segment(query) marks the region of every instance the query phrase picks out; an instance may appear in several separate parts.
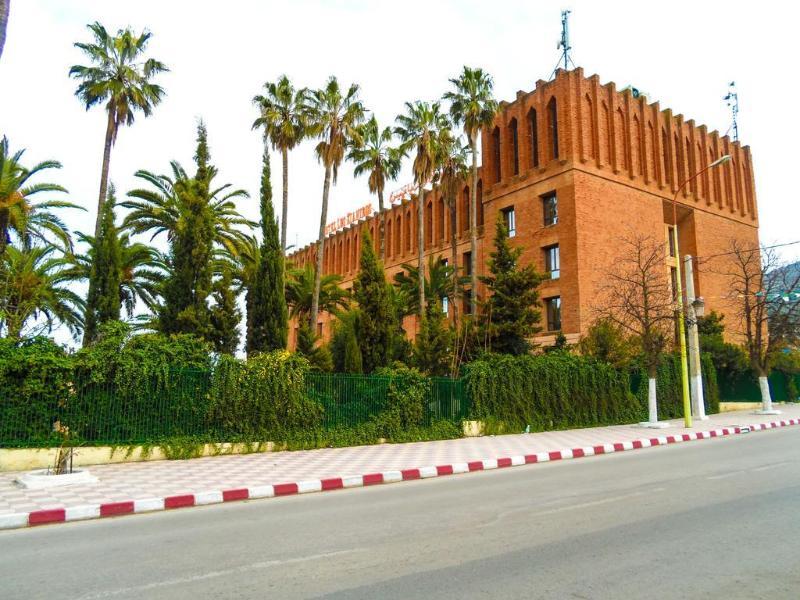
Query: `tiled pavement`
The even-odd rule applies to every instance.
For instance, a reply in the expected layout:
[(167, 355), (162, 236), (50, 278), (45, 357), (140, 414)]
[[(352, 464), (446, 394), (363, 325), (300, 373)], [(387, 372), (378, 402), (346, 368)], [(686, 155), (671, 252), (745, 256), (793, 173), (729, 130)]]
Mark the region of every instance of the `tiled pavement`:
[(663, 430), (651, 430), (629, 425), (537, 433), (402, 444), (389, 444), (359, 447), (212, 457), (177, 461), (160, 461), (94, 466), (89, 469), (98, 478), (98, 482), (45, 490), (25, 490), (14, 483), (17, 473), (0, 473), (0, 515), (94, 504), (99, 504), (196, 493), (212, 490), (231, 489), (431, 466), (589, 446), (660, 436), (711, 430), (723, 427), (762, 423), (800, 417), (800, 405), (785, 405), (781, 416), (758, 416), (747, 410), (713, 415), (708, 421), (696, 422), (693, 430), (683, 429), (681, 420), (671, 421), (671, 427)]

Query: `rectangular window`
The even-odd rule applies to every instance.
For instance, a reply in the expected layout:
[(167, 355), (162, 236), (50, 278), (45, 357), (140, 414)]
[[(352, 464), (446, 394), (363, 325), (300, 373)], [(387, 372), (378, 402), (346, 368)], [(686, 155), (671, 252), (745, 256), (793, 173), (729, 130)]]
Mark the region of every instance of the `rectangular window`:
[(466, 276), (471, 276), (472, 272), (471, 267), (471, 252), (465, 252), (463, 255), (463, 270)]
[(542, 197), (543, 202), (544, 220), (544, 226), (550, 226), (558, 223), (558, 203), (556, 194), (553, 192)]
[(560, 254), (558, 245), (553, 245), (544, 248), (545, 258), (545, 270), (551, 279), (559, 279), (560, 275)]
[(509, 239), (515, 237), (516, 233), (515, 211), (513, 206), (505, 208), (501, 211), (503, 216), (504, 223), (507, 229)]
[(674, 235), (674, 231), (675, 231), (673, 226), (669, 226), (667, 229), (668, 235), (668, 240), (669, 256), (674, 258), (676, 256)]
[(466, 315), (472, 314), (471, 296), (471, 292), (469, 290), (465, 290), (463, 300), (463, 314)]
[(449, 304), (449, 300), (447, 296), (443, 296), (441, 300), (442, 308), (442, 310), (445, 315), (448, 314)]
[(561, 297), (553, 297), (551, 298), (545, 299), (546, 314), (547, 320), (547, 331), (561, 331)]
[(320, 337), (322, 336), (323, 330), (323, 326), (322, 322), (318, 322), (317, 325), (317, 336)]

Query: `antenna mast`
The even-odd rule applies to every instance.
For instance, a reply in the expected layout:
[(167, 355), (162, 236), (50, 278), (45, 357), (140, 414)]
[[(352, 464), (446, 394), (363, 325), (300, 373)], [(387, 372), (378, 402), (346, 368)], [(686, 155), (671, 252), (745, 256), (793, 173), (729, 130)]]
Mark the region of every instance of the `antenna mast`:
[(723, 99), (726, 101), (727, 105), (731, 110), (732, 118), (732, 123), (728, 131), (733, 131), (733, 141), (738, 141), (739, 137), (738, 132), (738, 115), (739, 109), (738, 94), (736, 90), (736, 86), (735, 81), (730, 81), (728, 88), (728, 92)]
[(567, 71), (571, 62), (574, 68), (575, 66), (570, 55), (570, 51), (572, 50), (569, 39), (569, 30), (568, 19), (571, 12), (570, 10), (563, 10), (561, 13), (561, 38), (557, 46), (557, 48), (562, 50), (562, 57), (559, 63), (560, 66), (563, 61), (563, 69)]

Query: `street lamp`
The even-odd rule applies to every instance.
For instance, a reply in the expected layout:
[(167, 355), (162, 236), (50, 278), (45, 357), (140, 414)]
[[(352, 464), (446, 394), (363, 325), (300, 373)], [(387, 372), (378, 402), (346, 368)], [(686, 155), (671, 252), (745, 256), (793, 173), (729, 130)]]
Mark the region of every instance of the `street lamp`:
[(677, 304), (676, 311), (678, 322), (678, 327), (681, 362), (681, 371), (682, 393), (685, 425), (687, 428), (692, 427), (692, 421), (689, 388), (685, 332), (682, 284), (681, 277), (680, 255), (678, 243), (677, 198), (687, 184), (707, 171), (730, 161), (730, 155), (724, 155), (690, 177), (685, 180), (678, 188), (673, 197), (672, 203), (673, 213), (673, 227), (672, 231), (675, 256), (677, 260), (676, 277), (676, 291)]

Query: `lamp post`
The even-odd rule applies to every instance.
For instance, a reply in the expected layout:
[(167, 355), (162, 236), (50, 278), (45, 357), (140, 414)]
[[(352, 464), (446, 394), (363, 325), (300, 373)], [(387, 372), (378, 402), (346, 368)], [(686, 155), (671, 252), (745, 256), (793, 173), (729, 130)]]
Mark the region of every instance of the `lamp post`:
[(687, 254), (684, 258), (684, 264), (686, 276), (686, 289), (689, 363), (689, 372), (693, 417), (700, 420), (706, 420), (709, 418), (705, 415), (704, 394), (700, 356), (698, 328), (698, 318), (704, 316), (704, 301), (702, 297), (695, 298), (693, 270), (693, 257)]
[(673, 217), (673, 244), (675, 256), (677, 260), (676, 277), (676, 311), (678, 322), (678, 329), (681, 360), (681, 373), (682, 393), (685, 427), (692, 427), (692, 420), (687, 363), (687, 350), (686, 346), (682, 284), (681, 280), (680, 255), (678, 241), (677, 202), (678, 196), (687, 184), (709, 170), (720, 165), (727, 163), (731, 159), (730, 155), (724, 155), (690, 177), (685, 180), (677, 189), (672, 199)]

